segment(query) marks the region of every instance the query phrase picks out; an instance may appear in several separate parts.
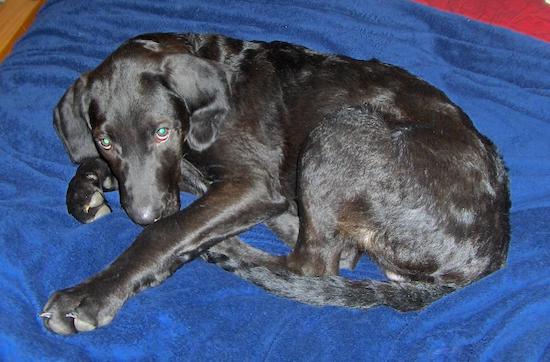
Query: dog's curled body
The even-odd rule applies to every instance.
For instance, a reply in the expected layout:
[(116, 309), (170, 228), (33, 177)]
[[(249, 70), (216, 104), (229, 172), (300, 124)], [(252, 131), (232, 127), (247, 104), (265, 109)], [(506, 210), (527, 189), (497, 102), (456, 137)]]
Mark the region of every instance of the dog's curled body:
[[(108, 191), (118, 186), (123, 207), (134, 221), (149, 225), (122, 257), (85, 283), (54, 294), (44, 309), (45, 324), (55, 332), (65, 334), (88, 330), (109, 323), (127, 298), (144, 288), (161, 282), (187, 260), (199, 255), (277, 294), (312, 304), (367, 308), (383, 304), (402, 310), (419, 309), (445, 294), (503, 267), (509, 242), (509, 200), (506, 170), (492, 143), (475, 129), (468, 117), (439, 90), (399, 68), (375, 60), (361, 61), (341, 56), (320, 54), (285, 42), (247, 42), (216, 35), (147, 34), (127, 41), (96, 69), (81, 77), (65, 94), (55, 112), (55, 125), (73, 161), (81, 165), (67, 192), (68, 208), (79, 221), (91, 222), (106, 205), (88, 200), (91, 193)], [(240, 241), (235, 235), (263, 221), (294, 249), (288, 256), (271, 256)], [(389, 281), (349, 281), (338, 276), (340, 268), (353, 268), (364, 252), (387, 274)], [(179, 211), (179, 191), (190, 191), (200, 196), (191, 206)]]

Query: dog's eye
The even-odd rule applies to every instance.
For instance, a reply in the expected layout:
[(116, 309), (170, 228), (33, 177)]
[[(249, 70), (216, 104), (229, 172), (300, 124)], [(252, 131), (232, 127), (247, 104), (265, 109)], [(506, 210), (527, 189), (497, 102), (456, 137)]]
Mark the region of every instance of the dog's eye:
[(112, 145), (111, 141), (108, 137), (104, 137), (99, 139), (99, 143), (101, 147), (107, 150), (111, 149)]
[(155, 133), (155, 135), (157, 142), (163, 142), (167, 140), (169, 136), (170, 131), (169, 129), (165, 127), (160, 127), (162, 128), (157, 129)]

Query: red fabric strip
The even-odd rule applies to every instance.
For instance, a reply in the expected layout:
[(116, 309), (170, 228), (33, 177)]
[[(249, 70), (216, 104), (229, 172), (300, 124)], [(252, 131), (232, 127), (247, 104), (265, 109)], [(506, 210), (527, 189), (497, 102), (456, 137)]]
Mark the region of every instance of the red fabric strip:
[(550, 5), (543, 0), (433, 0), (414, 0), (417, 2), (436, 8), (461, 15), (490, 24), (507, 28), (550, 42)]

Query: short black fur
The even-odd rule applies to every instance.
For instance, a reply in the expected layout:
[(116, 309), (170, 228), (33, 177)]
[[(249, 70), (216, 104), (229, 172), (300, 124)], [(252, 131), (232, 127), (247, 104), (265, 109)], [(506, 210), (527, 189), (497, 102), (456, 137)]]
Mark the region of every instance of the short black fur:
[[(67, 190), (67, 210), (81, 222), (91, 222), (111, 211), (102, 194), (119, 189), (122, 205), (133, 221), (147, 226), (132, 245), (106, 269), (81, 284), (55, 293), (47, 303), (42, 314), (46, 327), (61, 335), (90, 330), (108, 324), (129, 297), (146, 288), (159, 284), (184, 263), (198, 255), (278, 295), (311, 304), (364, 308), (385, 305), (404, 311), (420, 309), (444, 295), (503, 267), (509, 243), (509, 202), (507, 174), (493, 144), (476, 130), (467, 115), (440, 91), (402, 69), (375, 60), (361, 61), (342, 56), (321, 54), (296, 45), (279, 42), (247, 42), (216, 35), (176, 34), (147, 34), (127, 41), (94, 70), (83, 75), (65, 94), (54, 112), (55, 126), (71, 158), (79, 167)], [(272, 256), (241, 242), (236, 235), (259, 223), (265, 223), (294, 249), (288, 256)], [(367, 254), (388, 277), (388, 281), (351, 281), (338, 276), (341, 268), (353, 269), (362, 254)], [(188, 207), (180, 211), (179, 191), (192, 192), (200, 197)]]

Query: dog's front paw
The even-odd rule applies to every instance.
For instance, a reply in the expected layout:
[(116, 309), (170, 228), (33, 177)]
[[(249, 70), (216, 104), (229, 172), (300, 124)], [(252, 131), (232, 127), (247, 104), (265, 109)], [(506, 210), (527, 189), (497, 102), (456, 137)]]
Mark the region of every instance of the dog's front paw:
[(70, 181), (66, 197), (68, 212), (72, 215), (79, 221), (83, 223), (90, 223), (110, 213), (111, 210), (106, 201), (102, 190), (99, 185), (98, 177), (92, 173), (78, 174)]
[(51, 296), (40, 315), (46, 327), (53, 332), (62, 335), (68, 335), (80, 332), (87, 332), (106, 325), (110, 323), (123, 303), (123, 300), (107, 291), (112, 288), (104, 288), (89, 282), (56, 292)]

